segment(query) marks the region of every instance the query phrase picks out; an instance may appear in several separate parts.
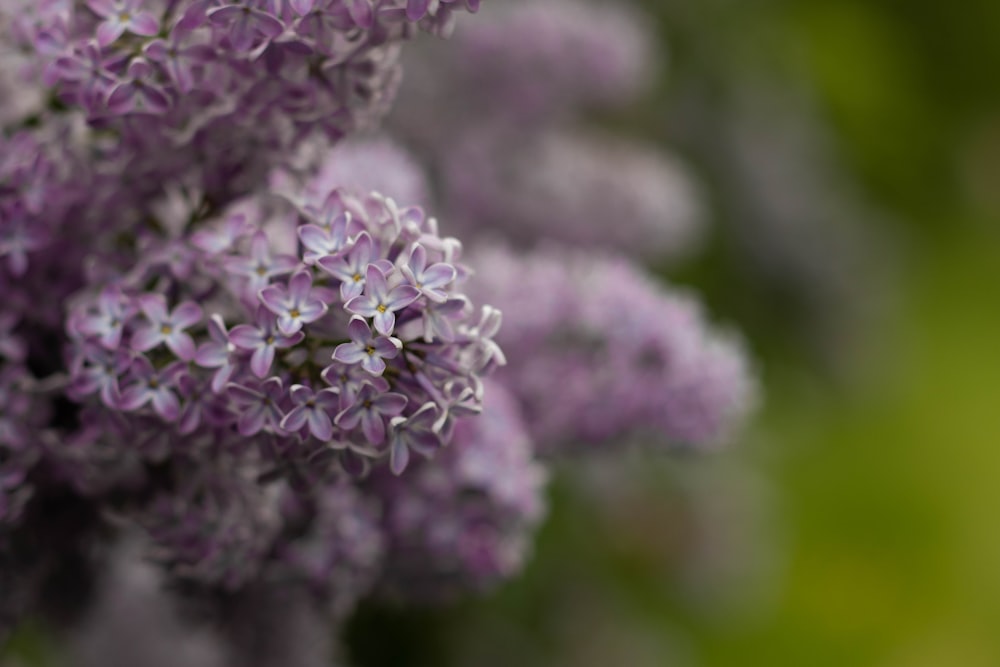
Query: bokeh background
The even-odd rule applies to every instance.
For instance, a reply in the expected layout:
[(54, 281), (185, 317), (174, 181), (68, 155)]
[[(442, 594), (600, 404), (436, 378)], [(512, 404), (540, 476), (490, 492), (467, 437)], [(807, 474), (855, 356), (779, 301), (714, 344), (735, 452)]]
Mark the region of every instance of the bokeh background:
[(491, 597), (437, 612), (407, 613), (369, 609), (352, 626), (354, 652), (361, 665), (778, 665), (983, 666), (1000, 664), (1000, 482), (1000, 39), (1000, 4), (986, 0), (945, 3), (904, 0), (647, 0), (644, 4), (662, 36), (668, 58), (655, 93), (626, 113), (598, 119), (625, 134), (668, 145), (686, 157), (707, 189), (712, 230), (705, 252), (663, 274), (704, 293), (716, 317), (745, 331), (762, 372), (766, 398), (751, 431), (729, 452), (653, 462), (648, 457), (559, 474), (552, 499), (553, 511), (526, 574)]
[[(551, 513), (526, 573), (493, 595), (430, 612), (367, 607), (352, 621), (347, 644), (353, 663), (363, 667), (607, 666), (877, 665), (886, 667), (989, 666), (1000, 665), (1000, 389), (1000, 3), (984, 0), (945, 3), (915, 0), (647, 0), (643, 4), (666, 46), (659, 84), (641, 105), (593, 120), (634, 138), (662, 144), (683, 155), (704, 187), (711, 227), (703, 252), (661, 268), (664, 277), (704, 293), (715, 318), (744, 331), (763, 378), (764, 402), (748, 433), (725, 452), (657, 459), (643, 456), (556, 471)], [(45, 664), (45, 640), (27, 627), (9, 650), (27, 664)]]

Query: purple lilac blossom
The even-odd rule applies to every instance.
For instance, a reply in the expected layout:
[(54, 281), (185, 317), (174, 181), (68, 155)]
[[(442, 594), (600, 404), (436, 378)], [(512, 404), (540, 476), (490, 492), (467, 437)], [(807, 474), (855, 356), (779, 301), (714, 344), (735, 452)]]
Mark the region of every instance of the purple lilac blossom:
[[(303, 464), (317, 452), (329, 451), (381, 461), (392, 456), (386, 436), (391, 420), (395, 430), (407, 431), (405, 421), (428, 403), (436, 404), (442, 427), (434, 430), (446, 442), (451, 416), (478, 412), (482, 399), (481, 378), (504, 360), (495, 342), (499, 313), (486, 306), (479, 315), (459, 291), (468, 272), (459, 261), (460, 243), (437, 235), (436, 223), (416, 207), (402, 207), (379, 194), (349, 195), (336, 192), (307, 196), (295, 206), (278, 198), (255, 206), (234, 204), (240, 215), (239, 237), (224, 251), (202, 250), (189, 235), (158, 243), (154, 236), (143, 237), (147, 249), (136, 266), (123, 265), (74, 298), (67, 329), (71, 343), (69, 380), (75, 399), (113, 411), (134, 425), (158, 418), (163, 432), (152, 449), (158, 457), (169, 456), (179, 434), (190, 435), (190, 442), (217, 429), (232, 429), (249, 438), (247, 446), (275, 464)], [(331, 201), (342, 207), (344, 246), (307, 264), (303, 254), (317, 248), (299, 242), (304, 228), (315, 229), (333, 214)], [(254, 301), (247, 301), (246, 272), (232, 270), (282, 255), (263, 246), (266, 241), (295, 251), (290, 271), (250, 271), (263, 281)], [(450, 299), (464, 306), (444, 313), (452, 333), (447, 339), (425, 326), (424, 311)], [(232, 213), (223, 213), (220, 220), (206, 220), (199, 231), (231, 227)], [(348, 371), (354, 365), (364, 372), (360, 377)], [(194, 305), (210, 294), (205, 308)]]
[(547, 476), (544, 470), (533, 458), (532, 446), (515, 401), (499, 384), (489, 383), (487, 407), (478, 419), (459, 418), (452, 444), (429, 460), (414, 461), (404, 475), (397, 476), (384, 469), (375, 474), (368, 489), (385, 503), (383, 522), (388, 541), (386, 568), (379, 589), (388, 597), (419, 601), (439, 601), (467, 591), (486, 591), (519, 572), (530, 550), (532, 534), (546, 512), (542, 491)]
[(711, 327), (694, 296), (657, 285), (623, 259), (552, 250), (520, 256), (502, 247), (476, 255), (478, 271), (473, 290), (505, 309), (507, 324), (497, 338), (514, 361), (497, 377), (520, 401), (531, 433), (546, 455), (566, 454), (580, 448), (605, 448), (627, 436), (685, 446), (712, 446), (728, 439), (756, 402), (756, 383), (740, 340), (731, 334)]

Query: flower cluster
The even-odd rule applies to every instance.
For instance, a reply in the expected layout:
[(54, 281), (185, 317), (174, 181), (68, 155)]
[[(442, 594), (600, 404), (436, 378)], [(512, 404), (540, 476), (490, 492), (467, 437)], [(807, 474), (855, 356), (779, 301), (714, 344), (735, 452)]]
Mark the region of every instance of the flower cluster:
[[(520, 400), (531, 435), (547, 455), (565, 454), (579, 448), (614, 447), (627, 435), (677, 445), (710, 445), (726, 439), (754, 405), (757, 390), (739, 339), (711, 330), (698, 302), (692, 296), (660, 287), (623, 259), (545, 250), (519, 257), (500, 248), (477, 253), (476, 264), (480, 269), (473, 290), (505, 308), (510, 321), (498, 338), (513, 361), (498, 378)], [(523, 284), (540, 285), (543, 289), (523, 290)]]
[(515, 400), (498, 384), (490, 382), (488, 408), (479, 419), (459, 422), (452, 445), (432, 462), (423, 463), (404, 478), (381, 474), (371, 481), (386, 504), (383, 520), (389, 537), (388, 561), (382, 585), (383, 595), (410, 600), (439, 600), (469, 590), (487, 590), (519, 572), (530, 549), (530, 538), (546, 509), (541, 494), (547, 472), (533, 458), (533, 448)]
[(446, 442), (455, 416), (479, 413), (483, 396), (479, 377), (504, 360), (492, 338), (500, 313), (486, 306), (478, 315), (461, 291), (460, 243), (437, 234), (436, 222), (417, 207), (399, 208), (392, 200), (373, 193), (359, 200), (334, 189), (318, 204), (307, 202), (301, 210), (278, 204), (272, 212), (261, 202), (239, 202), (232, 212), (187, 236), (148, 247), (142, 261), (77, 299), (69, 315), (71, 390), (74, 398), (95, 402), (126, 417), (124, 429), (177, 434), (173, 451), (189, 450), (204, 432), (222, 444), (238, 431), (240, 448), (252, 441), (276, 461), (305, 461), (329, 452), (348, 470), (363, 472), (373, 460), (387, 459), (397, 475), (407, 466), (411, 449), (430, 454)]
[[(488, 9), (456, 37), (457, 59), (452, 51), (425, 49), (410, 64), (396, 111), (389, 117), (389, 128), (437, 170), (442, 208), (467, 242), (477, 237), (503, 236), (525, 247), (546, 239), (603, 250), (613, 249), (657, 260), (682, 258), (698, 245), (704, 221), (700, 194), (683, 162), (661, 150), (627, 139), (594, 132), (580, 119), (588, 108), (616, 110), (635, 101), (652, 83), (653, 39), (642, 19), (625, 6), (561, 0), (513, 1)], [(519, 49), (505, 48), (511, 34), (519, 35)], [(442, 110), (439, 99), (462, 100)]]

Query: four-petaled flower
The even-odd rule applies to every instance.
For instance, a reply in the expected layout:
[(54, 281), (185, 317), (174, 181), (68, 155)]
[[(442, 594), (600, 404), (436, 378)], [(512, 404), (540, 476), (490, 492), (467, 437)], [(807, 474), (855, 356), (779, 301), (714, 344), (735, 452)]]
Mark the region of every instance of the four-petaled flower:
[(163, 343), (181, 360), (189, 361), (194, 358), (196, 351), (194, 340), (184, 331), (201, 320), (203, 310), (194, 302), (185, 302), (178, 305), (172, 312), (168, 312), (165, 299), (162, 295), (150, 294), (139, 298), (140, 308), (148, 320), (148, 324), (138, 329), (134, 334), (131, 343), (134, 350), (141, 352), (147, 351)]
[(170, 99), (165, 91), (155, 83), (153, 78), (154, 70), (148, 61), (143, 58), (135, 58), (130, 62), (125, 78), (112, 88), (108, 94), (106, 102), (108, 109), (115, 114), (140, 113), (157, 115), (165, 113), (170, 108)]
[(282, 381), (276, 377), (271, 377), (255, 388), (243, 385), (231, 383), (227, 386), (226, 393), (239, 410), (237, 428), (240, 434), (247, 437), (252, 436), (268, 427), (275, 430), (280, 430), (280, 423), (283, 417), (281, 402), (285, 393)]
[(391, 334), (395, 325), (395, 312), (406, 307), (419, 297), (420, 291), (412, 285), (398, 285), (390, 290), (384, 272), (371, 263), (366, 269), (365, 290), (363, 294), (353, 298), (344, 305), (347, 310), (357, 315), (374, 318), (375, 329), (380, 333), (387, 336)]
[(331, 440), (333, 433), (333, 425), (331, 416), (337, 409), (339, 399), (336, 390), (332, 388), (328, 388), (315, 392), (308, 387), (301, 385), (293, 385), (290, 389), (291, 399), (297, 405), (285, 415), (280, 424), (282, 429), (293, 434), (307, 426), (312, 435), (324, 442)]
[(156, 35), (159, 30), (159, 22), (151, 12), (141, 10), (139, 6), (142, 0), (86, 0), (87, 6), (103, 20), (97, 29), (97, 43), (102, 47), (107, 47), (126, 32), (147, 37)]
[(211, 339), (198, 347), (194, 360), (197, 365), (206, 368), (213, 368), (217, 369), (213, 376), (211, 383), (212, 392), (220, 393), (228, 382), (235, 370), (234, 359), (237, 347), (231, 340), (225, 324), (220, 315), (214, 313), (209, 320), (207, 326), (208, 333)]
[(404, 395), (392, 392), (380, 393), (371, 385), (366, 385), (358, 394), (355, 403), (338, 414), (335, 421), (337, 425), (346, 430), (353, 429), (360, 423), (365, 438), (373, 445), (380, 445), (385, 441), (386, 431), (385, 418), (400, 415), (409, 400)]
[(368, 324), (363, 318), (354, 316), (348, 326), (348, 332), (351, 342), (340, 344), (335, 350), (332, 356), (333, 360), (346, 364), (361, 364), (362, 368), (369, 373), (377, 376), (382, 374), (386, 368), (385, 359), (391, 359), (396, 357), (402, 348), (402, 342), (393, 337), (373, 336)]
[(130, 370), (135, 382), (122, 390), (119, 408), (128, 411), (136, 410), (151, 402), (153, 409), (160, 417), (169, 422), (175, 421), (180, 413), (180, 402), (173, 390), (177, 383), (178, 378), (187, 368), (183, 362), (177, 361), (158, 371), (153, 366), (145, 357), (140, 355), (134, 360)]
[(303, 254), (303, 262), (308, 265), (314, 264), (322, 258), (336, 254), (344, 247), (347, 241), (347, 229), (350, 222), (350, 213), (345, 211), (335, 217), (329, 225), (307, 224), (299, 227), (297, 231), (300, 240), (305, 250)]
[(449, 296), (441, 288), (445, 287), (455, 279), (457, 273), (454, 267), (445, 263), (437, 263), (428, 267), (426, 249), (416, 243), (406, 266), (401, 267), (401, 271), (411, 285), (432, 301), (439, 303), (445, 302)]
[(210, 10), (207, 15), (210, 21), (217, 26), (228, 28), (228, 35), (233, 48), (238, 51), (250, 51), (261, 37), (265, 41), (277, 38), (284, 30), (284, 26), (276, 17), (269, 13), (253, 7), (247, 0), (240, 4), (232, 4)]
[(357, 237), (351, 249), (344, 255), (331, 256), (318, 259), (317, 264), (320, 268), (341, 281), (340, 292), (342, 299), (347, 301), (363, 293), (366, 270), (369, 264), (373, 264), (385, 272), (391, 271), (393, 267), (392, 263), (383, 259), (375, 259), (375, 244), (368, 232), (362, 232)]
[(98, 299), (98, 313), (81, 317), (76, 324), (76, 329), (81, 333), (88, 336), (96, 336), (103, 347), (109, 350), (116, 349), (120, 344), (124, 326), (135, 312), (135, 308), (126, 299), (118, 287), (106, 287), (101, 293)]
[(256, 297), (260, 290), (268, 286), (272, 278), (291, 273), (297, 265), (297, 261), (293, 256), (281, 255), (272, 256), (268, 239), (264, 231), (257, 231), (251, 241), (249, 257), (240, 256), (228, 258), (225, 263), (226, 270), (247, 280), (246, 294), (252, 297)]
[(288, 287), (273, 285), (261, 290), (258, 296), (265, 307), (278, 317), (277, 322), (278, 328), (284, 335), (291, 335), (301, 330), (304, 325), (320, 319), (327, 311), (327, 305), (323, 300), (312, 295), (312, 275), (308, 270), (301, 270), (292, 275), (288, 282)]
[(88, 343), (83, 349), (83, 356), (73, 373), (73, 381), (70, 386), (71, 394), (79, 398), (99, 391), (102, 403), (109, 408), (118, 409), (121, 399), (119, 379), (131, 364), (133, 358), (124, 350), (110, 350)]
[(396, 475), (401, 474), (408, 465), (411, 449), (428, 458), (432, 457), (442, 445), (441, 435), (434, 428), (440, 411), (433, 402), (427, 402), (410, 417), (395, 416), (390, 421), (389, 439), (390, 443), (390, 469)]
[(257, 326), (247, 325), (238, 325), (229, 332), (229, 341), (237, 347), (252, 352), (250, 363), (251, 370), (259, 379), (267, 376), (274, 360), (276, 349), (284, 349), (294, 346), (304, 338), (304, 333), (300, 332), (290, 335), (286, 335), (276, 330), (274, 317), (263, 307), (257, 310)]

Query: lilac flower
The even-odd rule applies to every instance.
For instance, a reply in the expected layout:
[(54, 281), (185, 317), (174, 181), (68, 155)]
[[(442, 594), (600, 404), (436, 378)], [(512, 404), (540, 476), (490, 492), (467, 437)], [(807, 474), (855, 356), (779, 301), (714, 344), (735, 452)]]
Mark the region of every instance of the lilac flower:
[(375, 329), (380, 333), (387, 336), (391, 334), (395, 325), (395, 312), (404, 308), (417, 299), (421, 292), (416, 288), (410, 285), (399, 285), (390, 290), (384, 273), (377, 266), (369, 264), (366, 271), (365, 288), (364, 294), (353, 298), (344, 305), (349, 312), (366, 317), (373, 317)]
[(119, 38), (123, 33), (128, 32), (142, 36), (155, 36), (159, 30), (159, 23), (152, 13), (140, 10), (141, 0), (86, 0), (87, 6), (104, 20), (97, 28), (97, 39), (99, 46), (106, 47)]
[(214, 313), (208, 321), (207, 328), (211, 341), (203, 343), (198, 347), (194, 360), (197, 365), (206, 368), (213, 368), (217, 369), (213, 376), (211, 383), (212, 392), (220, 393), (234, 373), (236, 366), (233, 362), (237, 347), (230, 339), (230, 335), (220, 315)]
[(77, 331), (89, 336), (97, 336), (102, 346), (109, 350), (115, 350), (120, 344), (124, 326), (135, 312), (135, 308), (124, 296), (119, 288), (109, 287), (102, 290), (98, 302), (99, 313), (80, 318), (76, 325)]
[(30, 222), (25, 215), (15, 207), (5, 210), (0, 201), (0, 259), (6, 258), (8, 268), (15, 277), (23, 276), (28, 271), (28, 254), (45, 246), (49, 239), (49, 235), (44, 225)]
[(237, 347), (241, 349), (253, 352), (250, 362), (251, 371), (259, 378), (267, 376), (273, 363), (275, 355), (277, 349), (286, 349), (299, 343), (304, 337), (303, 332), (297, 332), (291, 335), (286, 335), (276, 330), (276, 324), (274, 319), (267, 310), (262, 307), (257, 310), (256, 326), (246, 325), (238, 325), (229, 332), (229, 341)]
[(391, 359), (396, 357), (402, 348), (402, 344), (398, 339), (391, 337), (373, 336), (368, 324), (363, 318), (354, 316), (348, 326), (348, 332), (351, 342), (338, 345), (333, 354), (333, 360), (346, 364), (356, 364), (360, 363), (363, 369), (372, 375), (380, 376), (386, 368), (385, 359)]
[(197, 352), (193, 339), (184, 331), (201, 320), (202, 310), (198, 305), (190, 301), (179, 304), (172, 312), (168, 312), (165, 299), (162, 295), (150, 294), (139, 298), (139, 305), (148, 322), (146, 326), (140, 328), (133, 334), (131, 344), (136, 351), (145, 352), (163, 343), (183, 361), (191, 361)]
[(387, 392), (390, 388), (389, 382), (380, 376), (373, 376), (362, 368), (356, 365), (349, 365), (335, 362), (322, 370), (321, 376), (324, 381), (337, 390), (340, 398), (339, 410), (345, 409), (354, 403), (358, 394), (363, 387), (370, 384), (380, 392)]
[(131, 364), (132, 358), (123, 350), (112, 351), (95, 345), (84, 344), (77, 368), (73, 369), (70, 388), (73, 397), (82, 397), (99, 391), (102, 403), (109, 408), (118, 409), (121, 399), (121, 394), (119, 380)]
[(418, 243), (414, 248), (407, 264), (400, 269), (410, 284), (411, 284), (430, 300), (439, 303), (445, 302), (449, 296), (441, 289), (454, 280), (457, 274), (455, 268), (445, 263), (437, 263), (427, 267), (427, 251)]
[(345, 211), (335, 217), (330, 224), (324, 226), (312, 224), (304, 225), (298, 228), (297, 232), (305, 251), (303, 255), (303, 262), (308, 265), (312, 265), (322, 258), (336, 254), (344, 247), (347, 241), (347, 228), (351, 218), (350, 213)]
[(390, 443), (390, 468), (394, 475), (400, 475), (406, 468), (409, 462), (411, 449), (428, 458), (432, 457), (442, 445), (442, 437), (434, 428), (440, 409), (432, 402), (428, 402), (408, 417), (394, 416), (390, 421), (389, 437)]
[(214, 54), (213, 49), (207, 45), (195, 44), (185, 47), (184, 42), (187, 35), (185, 31), (175, 27), (171, 33), (170, 42), (163, 39), (157, 39), (149, 43), (144, 50), (145, 55), (151, 60), (160, 64), (168, 73), (171, 78), (177, 85), (177, 90), (183, 94), (189, 93), (195, 86), (195, 68), (210, 61)]
[(127, 411), (134, 411), (150, 403), (157, 414), (166, 421), (173, 422), (180, 416), (180, 402), (174, 391), (179, 375), (185, 372), (186, 366), (182, 361), (174, 362), (158, 372), (144, 356), (137, 356), (130, 367), (130, 374), (135, 382), (122, 390), (120, 409)]
[(273, 39), (283, 32), (284, 26), (276, 17), (269, 13), (253, 7), (249, 0), (244, 0), (238, 4), (232, 4), (210, 10), (207, 15), (209, 19), (213, 24), (227, 29), (229, 38), (235, 51), (249, 51), (259, 42)]
[(358, 236), (349, 252), (344, 256), (332, 256), (319, 259), (316, 263), (320, 268), (341, 281), (340, 288), (340, 293), (345, 302), (363, 293), (366, 271), (369, 264), (374, 264), (384, 272), (389, 272), (392, 268), (391, 262), (377, 258), (375, 244), (368, 232), (362, 232)]
[(345, 429), (353, 429), (360, 423), (363, 432), (368, 442), (374, 445), (380, 445), (385, 441), (386, 431), (385, 418), (398, 416), (403, 410), (408, 402), (407, 397), (402, 394), (392, 392), (384, 393), (378, 393), (372, 385), (366, 385), (359, 393), (354, 404), (338, 414), (335, 421), (338, 426)]
[(298, 432), (308, 425), (308, 429), (319, 441), (326, 442), (332, 439), (333, 433), (333, 424), (331, 418), (331, 413), (336, 410), (339, 399), (335, 390), (329, 388), (314, 392), (308, 387), (301, 385), (292, 385), (290, 392), (292, 401), (297, 405), (285, 415), (281, 422), (281, 428), (290, 433)]
[(469, 306), (468, 300), (463, 297), (448, 298), (444, 303), (429, 303), (422, 312), (424, 332), (423, 337), (424, 341), (429, 343), (437, 339), (447, 342), (455, 341), (455, 334), (452, 322)]
[(285, 393), (282, 381), (276, 377), (270, 377), (256, 388), (230, 383), (227, 387), (227, 395), (232, 399), (239, 411), (237, 427), (240, 434), (247, 437), (252, 436), (267, 428), (280, 431), (280, 424), (284, 416), (280, 406)]
[(311, 295), (313, 279), (310, 271), (302, 270), (293, 274), (289, 280), (287, 288), (277, 285), (272, 285), (260, 291), (260, 299), (264, 306), (278, 317), (277, 323), (279, 331), (286, 335), (291, 335), (301, 330), (304, 325), (318, 320), (327, 312), (328, 306), (324, 301)]
[(290, 273), (294, 270), (298, 263), (295, 258), (287, 255), (272, 256), (267, 235), (262, 231), (257, 231), (251, 242), (249, 257), (240, 256), (228, 258), (225, 264), (227, 270), (236, 275), (241, 276), (248, 281), (246, 289), (248, 295), (256, 296), (260, 290), (268, 286), (272, 278)]

